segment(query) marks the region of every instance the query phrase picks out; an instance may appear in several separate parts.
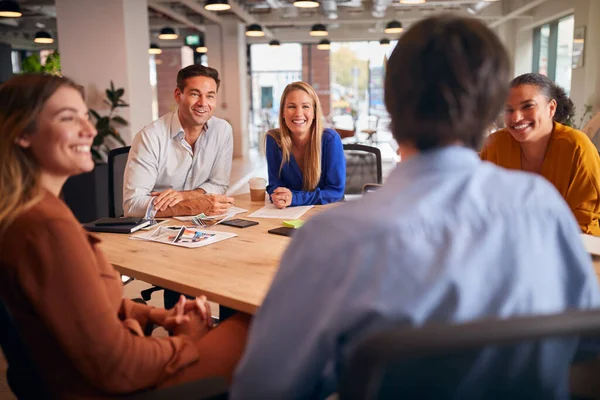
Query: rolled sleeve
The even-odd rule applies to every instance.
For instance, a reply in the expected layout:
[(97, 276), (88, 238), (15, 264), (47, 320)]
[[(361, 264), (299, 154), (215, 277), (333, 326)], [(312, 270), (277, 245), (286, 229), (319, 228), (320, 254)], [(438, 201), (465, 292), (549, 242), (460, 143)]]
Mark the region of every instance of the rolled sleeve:
[(233, 135), (231, 126), (228, 123), (222, 134), (224, 138), (217, 151), (214, 163), (207, 180), (198, 187), (207, 193), (216, 194), (225, 194), (229, 186), (230, 175), (231, 173), (233, 150)]
[(150, 194), (155, 186), (156, 181), (158, 174), (158, 156), (152, 145), (153, 137), (143, 130), (135, 136), (131, 148), (129, 155), (124, 177), (123, 196), (123, 206), (125, 217), (143, 217), (147, 211), (152, 198)]

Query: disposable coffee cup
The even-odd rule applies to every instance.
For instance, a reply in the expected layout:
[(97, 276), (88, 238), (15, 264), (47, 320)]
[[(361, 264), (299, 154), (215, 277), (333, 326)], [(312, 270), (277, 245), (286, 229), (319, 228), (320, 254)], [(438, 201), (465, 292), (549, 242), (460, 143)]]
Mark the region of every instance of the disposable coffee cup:
[(250, 192), (251, 201), (257, 201), (265, 202), (266, 185), (266, 181), (264, 178), (256, 177), (249, 180)]

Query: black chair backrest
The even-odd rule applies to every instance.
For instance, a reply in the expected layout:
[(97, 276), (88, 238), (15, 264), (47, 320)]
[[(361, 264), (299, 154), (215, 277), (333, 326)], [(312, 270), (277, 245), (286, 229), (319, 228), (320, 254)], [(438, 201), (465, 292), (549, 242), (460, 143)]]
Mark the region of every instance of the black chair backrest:
[(346, 161), (346, 181), (345, 194), (361, 194), (365, 184), (382, 184), (382, 160), (381, 151), (376, 147), (358, 144), (343, 144)]
[(396, 327), (375, 333), (359, 343), (351, 354), (342, 374), (339, 384), (339, 400), (358, 399), (388, 399), (405, 398), (438, 399), (476, 398), (485, 399), (532, 398), (556, 398), (558, 392), (568, 398), (568, 384), (569, 368), (579, 337), (600, 334), (600, 310), (570, 311), (553, 315), (518, 317), (503, 320), (489, 319), (463, 324), (448, 325), (432, 324), (420, 328)]
[(124, 146), (126, 147), (117, 148), (110, 151), (108, 156), (109, 194), (109, 217), (120, 217), (124, 215), (123, 206), (123, 192), (124, 174), (129, 153), (131, 146)]
[(50, 398), (44, 388), (44, 384), (20, 337), (19, 333), (10, 312), (4, 302), (0, 299), (0, 345), (8, 364), (7, 377), (8, 384), (15, 395), (20, 399), (41, 399)]

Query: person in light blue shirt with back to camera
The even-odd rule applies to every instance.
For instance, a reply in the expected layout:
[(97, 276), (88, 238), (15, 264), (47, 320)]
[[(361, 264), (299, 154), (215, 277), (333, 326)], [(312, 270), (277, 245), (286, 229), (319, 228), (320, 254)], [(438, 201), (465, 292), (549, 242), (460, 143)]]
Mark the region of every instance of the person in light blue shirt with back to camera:
[(267, 190), (274, 205), (279, 208), (304, 205), (327, 204), (341, 200), (344, 195), (346, 168), (344, 152), (339, 134), (331, 129), (322, 129), (323, 112), (317, 94), (311, 86), (303, 82), (295, 82), (288, 85), (282, 94), (279, 115), (279, 129), (270, 130), (266, 136), (266, 154), (268, 165), (269, 182)]
[[(508, 92), (509, 60), (501, 43), (492, 31), (475, 19), (444, 15), (420, 21), (401, 37), (388, 62), (385, 83), (385, 103), (391, 118), (391, 130), (401, 149), (402, 160), (381, 189), (361, 199), (318, 214), (294, 235), (261, 308), (252, 323), (248, 345), (234, 376), (231, 399), (285, 399), (324, 398), (335, 391), (349, 354), (361, 340), (375, 331), (400, 324), (410, 328), (432, 323), (462, 323), (488, 317), (505, 318), (590, 308), (600, 305), (598, 282), (571, 211), (552, 184), (538, 176), (523, 172), (509, 171), (480, 160), (476, 152), (485, 130), (501, 108)], [(551, 364), (571, 360), (577, 341), (568, 338), (538, 345), (532, 353), (501, 353), (497, 348), (480, 354), (472, 370), (465, 371), (465, 381), (457, 383), (456, 398), (488, 398), (489, 381), (506, 389), (506, 393), (518, 393), (524, 381), (537, 386), (546, 398), (568, 397), (568, 373), (558, 374)], [(506, 367), (496, 376), (498, 365)]]

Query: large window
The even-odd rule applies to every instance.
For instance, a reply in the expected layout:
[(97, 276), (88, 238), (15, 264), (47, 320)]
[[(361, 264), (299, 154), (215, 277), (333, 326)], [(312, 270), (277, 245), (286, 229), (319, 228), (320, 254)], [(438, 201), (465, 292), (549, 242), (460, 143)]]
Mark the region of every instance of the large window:
[(541, 26), (534, 30), (533, 63), (532, 70), (547, 76), (565, 89), (568, 95), (570, 93), (571, 79), (571, 69), (572, 47), (574, 27), (574, 17), (571, 15), (566, 17)]
[(390, 46), (381, 46), (379, 42), (374, 41), (364, 42), (334, 42), (331, 46), (331, 90), (332, 110), (331, 121), (337, 128), (350, 129), (356, 128), (361, 129), (368, 128), (369, 120), (375, 117), (383, 121), (388, 119), (383, 101), (383, 79), (385, 75), (385, 65), (397, 41)]
[(260, 144), (260, 137), (268, 130), (278, 126), (279, 103), (284, 89), (289, 83), (302, 80), (302, 56), (301, 45), (296, 43), (283, 44), (279, 47), (271, 47), (266, 44), (258, 44), (250, 46), (251, 54), (251, 85), (252, 97), (251, 122), (249, 139), (252, 148)]

